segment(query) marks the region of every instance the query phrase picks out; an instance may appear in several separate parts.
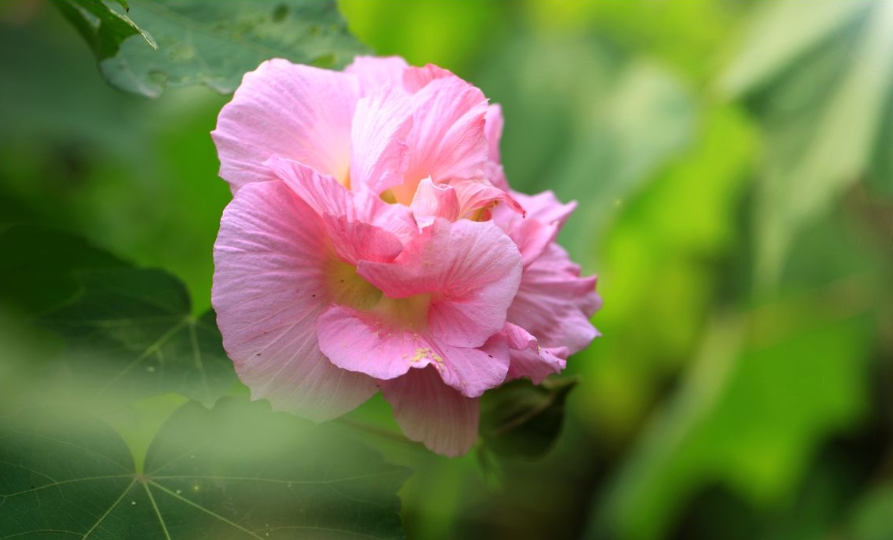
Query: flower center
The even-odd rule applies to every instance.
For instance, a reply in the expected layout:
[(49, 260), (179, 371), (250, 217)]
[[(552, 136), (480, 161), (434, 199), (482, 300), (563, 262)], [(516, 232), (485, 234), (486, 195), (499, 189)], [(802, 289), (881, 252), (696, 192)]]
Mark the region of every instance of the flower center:
[(427, 327), (428, 312), (431, 302), (432, 294), (420, 294), (405, 298), (394, 299), (387, 296), (357, 273), (355, 266), (339, 261), (334, 261), (329, 268), (328, 283), (335, 302), (358, 310), (372, 312), (396, 328), (423, 330)]

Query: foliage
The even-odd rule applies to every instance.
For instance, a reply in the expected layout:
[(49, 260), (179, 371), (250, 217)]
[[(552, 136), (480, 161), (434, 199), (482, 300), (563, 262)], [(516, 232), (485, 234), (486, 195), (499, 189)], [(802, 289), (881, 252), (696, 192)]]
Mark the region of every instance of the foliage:
[[(124, 90), (150, 97), (158, 97), (165, 88), (201, 84), (221, 93), (232, 93), (244, 74), (266, 59), (278, 57), (322, 67), (341, 67), (363, 50), (347, 31), (333, 0), (285, 0), (272, 4), (245, 1), (203, 2), (192, 0), (131, 0), (127, 6), (129, 18), (97, 0), (65, 0), (59, 6), (93, 47), (103, 74), (112, 84)], [(100, 22), (94, 36), (87, 13), (99, 18)], [(152, 47), (127, 37), (138, 32)], [(139, 29), (130, 18), (139, 22)]]
[(0, 420), (0, 468), (4, 479), (0, 493), (1, 525), (6, 536), (61, 534), (110, 539), (201, 538), (292, 538), (300, 534), (342, 535), (359, 534), (371, 538), (403, 538), (398, 516), (399, 500), (394, 494), (407, 475), (406, 470), (383, 463), (377, 454), (351, 440), (324, 433), (293, 418), (272, 414), (262, 405), (226, 399), (209, 410), (196, 403), (185, 404), (160, 429), (143, 464), (136, 464), (123, 440), (105, 423), (65, 412), (25, 411)]

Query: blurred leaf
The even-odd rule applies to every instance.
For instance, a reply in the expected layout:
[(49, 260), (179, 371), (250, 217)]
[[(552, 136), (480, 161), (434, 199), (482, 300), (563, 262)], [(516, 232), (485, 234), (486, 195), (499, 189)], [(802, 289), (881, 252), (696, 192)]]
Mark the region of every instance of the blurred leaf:
[(268, 405), (225, 399), (210, 411), (194, 403), (185, 404), (164, 424), (150, 448), (143, 468), (136, 468), (127, 446), (107, 424), (70, 415), (52, 416), (47, 413), (22, 413), (0, 420), (0, 528), (6, 536), (46, 537), (61, 534), (100, 539), (272, 539), (330, 537), (402, 538), (397, 491), (408, 475), (406, 469), (385, 464), (380, 456), (355, 441), (341, 437), (286, 415), (270, 413)]
[(79, 289), (73, 273), (78, 270), (119, 267), (125, 264), (112, 255), (96, 248), (80, 238), (44, 227), (25, 225), (13, 225), (0, 229), (0, 299), (16, 306), (27, 316), (35, 315), (70, 298)]
[[(101, 0), (57, 0), (52, 2), (74, 26), (90, 46), (99, 61), (115, 55), (118, 51), (123, 41), (132, 35), (139, 35), (153, 49), (158, 49), (157, 45), (150, 35), (141, 29), (127, 16), (115, 10)], [(125, 0), (114, 0), (126, 10), (128, 6)]]
[(515, 456), (530, 458), (540, 457), (549, 451), (556, 441), (561, 431), (564, 417), (564, 406), (568, 393), (580, 382), (575, 377), (562, 379), (547, 379), (540, 385), (536, 385), (525, 379), (519, 379), (489, 392), (483, 397), (480, 432), (487, 447), (497, 455), (506, 457)]
[[(832, 316), (843, 320), (790, 321), (791, 313), (803, 313), (808, 305), (836, 305), (834, 297), (852, 292), (836, 290), (800, 306), (782, 305), (767, 307), (749, 328), (734, 320), (720, 323), (712, 331), (697, 363), (675, 400), (665, 409), (658, 412), (617, 477), (598, 517), (593, 517), (591, 533), (606, 526), (618, 537), (632, 539), (659, 539), (692, 494), (706, 482), (721, 482), (757, 505), (766, 505), (787, 495), (799, 479), (813, 447), (828, 434), (850, 424), (866, 410), (864, 379), (871, 326), (869, 318), (848, 316), (847, 312)], [(750, 340), (740, 353), (735, 344), (749, 334)], [(796, 326), (796, 331), (787, 330), (781, 320)], [(866, 302), (865, 291), (853, 302)]]
[[(795, 0), (762, 4), (738, 56), (720, 82), (720, 86), (731, 96), (747, 95), (767, 130), (766, 171), (762, 176), (756, 209), (757, 240), (759, 245), (757, 271), (762, 285), (774, 284), (781, 273), (793, 236), (804, 224), (813, 220), (850, 186), (871, 171), (877, 143), (883, 138), (881, 123), (893, 97), (893, 4), (885, 1), (819, 2), (807, 5)], [(880, 156), (890, 152), (889, 147), (877, 151)]]
[(855, 508), (848, 534), (842, 537), (848, 540), (888, 540), (893, 537), (893, 485), (883, 485), (871, 491), (855, 503)]
[(163, 271), (124, 268), (82, 272), (77, 275), (84, 289), (72, 302), (42, 316), (39, 320), (40, 324), (60, 334), (66, 341), (66, 350), (63, 356), (75, 377), (82, 382), (78, 390), (96, 399), (108, 397), (132, 400), (169, 392), (177, 392), (210, 405), (236, 381), (232, 364), (223, 350), (213, 311), (197, 319), (192, 315), (188, 295), (182, 283)]
[(578, 260), (591, 254), (593, 245), (600, 245), (603, 234), (619, 215), (626, 200), (635, 196), (655, 177), (655, 172), (670, 159), (680, 154), (692, 142), (697, 114), (693, 97), (677, 78), (662, 68), (636, 61), (618, 73), (610, 92), (599, 98), (595, 116), (568, 151), (566, 158), (550, 176), (552, 180), (550, 187), (567, 199), (576, 199), (585, 211), (577, 213), (562, 238), (570, 253)]
[[(652, 409), (656, 396), (691, 356), (702, 338), (705, 322), (726, 277), (717, 271), (721, 262), (740, 249), (738, 214), (757, 143), (756, 133), (744, 112), (738, 107), (727, 105), (703, 110), (697, 142), (677, 160), (662, 169), (642, 190), (617, 208), (618, 216), (601, 244), (590, 246), (589, 253), (599, 252), (599, 291), (612, 305), (596, 315), (596, 324), (607, 338), (596, 340), (589, 348), (577, 354), (569, 369), (583, 376), (585, 389), (576, 398), (586, 406), (579, 416), (603, 448), (619, 449), (641, 426), (642, 420)], [(659, 295), (655, 288), (655, 276), (659, 276)]]
[(282, 0), (275, 3), (260, 3), (247, 0), (230, 0), (223, 2), (203, 2), (199, 0), (131, 0), (130, 15), (154, 35), (160, 47), (156, 52), (131, 39), (124, 42), (118, 54), (101, 62), (101, 70), (110, 82), (121, 89), (151, 97), (158, 97), (165, 88), (203, 84), (223, 94), (233, 92), (246, 72), (253, 70), (264, 60), (277, 57), (322, 67), (341, 67), (364, 50), (348, 32), (333, 0)]
[(464, 75), (466, 65), (482, 51), (487, 49), (491, 40), (499, 35), (505, 24), (505, 5), (498, 2), (446, 2), (439, 0), (417, 0), (410, 2), (397, 2), (390, 0), (339, 0), (338, 5), (348, 22), (350, 30), (365, 44), (369, 46), (379, 55), (400, 55), (413, 65), (436, 64)]

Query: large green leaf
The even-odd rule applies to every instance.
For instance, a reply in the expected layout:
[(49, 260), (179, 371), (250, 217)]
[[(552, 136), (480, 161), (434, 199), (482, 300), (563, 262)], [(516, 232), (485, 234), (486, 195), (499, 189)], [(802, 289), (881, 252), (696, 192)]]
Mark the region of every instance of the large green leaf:
[[(132, 36), (137, 35), (141, 37), (143, 42), (141, 46), (148, 46), (154, 49), (158, 48), (151, 36), (137, 26), (128, 16), (117, 11), (101, 0), (58, 0), (53, 3), (74, 26), (90, 46), (99, 61), (112, 56), (117, 53), (123, 41)], [(126, 10), (128, 6), (125, 0), (117, 0), (118, 4)]]
[[(757, 271), (763, 285), (772, 285), (780, 276), (794, 235), (806, 224), (814, 220), (852, 185), (867, 175), (890, 173), (888, 168), (873, 163), (889, 159), (890, 149), (883, 120), (893, 101), (893, 61), (888, 53), (893, 47), (893, 4), (885, 1), (818, 2), (808, 3), (791, 0), (762, 4), (736, 58), (719, 83), (728, 96), (745, 96), (762, 122), (767, 134), (765, 171), (760, 177), (755, 220), (758, 246)], [(889, 184), (890, 177), (879, 179)]]
[(119, 267), (125, 264), (112, 255), (91, 245), (83, 239), (48, 228), (28, 225), (12, 225), (0, 228), (0, 300), (15, 306), (26, 315), (34, 315), (68, 299), (78, 290), (78, 285), (72, 273), (76, 270)]
[(88, 271), (77, 274), (84, 289), (70, 303), (42, 316), (38, 322), (59, 334), (67, 341), (64, 357), (77, 381), (77, 393), (97, 398), (123, 398), (130, 400), (171, 392), (176, 392), (210, 405), (236, 381), (232, 365), (224, 351), (213, 311), (198, 318), (191, 313), (188, 295), (182, 283), (163, 271), (122, 268)]
[(198, 0), (130, 0), (130, 16), (155, 37), (159, 47), (156, 51), (133, 39), (124, 40), (118, 54), (101, 62), (101, 70), (109, 81), (121, 89), (156, 98), (165, 88), (203, 84), (221, 93), (230, 93), (238, 86), (244, 73), (254, 69), (264, 60), (277, 57), (289, 59), (294, 62), (329, 67), (343, 66), (363, 50), (357, 41), (349, 34), (333, 0), (284, 0), (274, 3), (234, 0), (219, 2), (205, 2)]
[(121, 438), (105, 424), (69, 414), (22, 413), (0, 420), (0, 530), (5, 538), (53, 538), (74, 537), (93, 540), (206, 540), (328, 538), (402, 538), (397, 491), (408, 475), (406, 469), (385, 464), (379, 455), (353, 440), (283, 414), (272, 414), (267, 405), (226, 399), (210, 410), (192, 402), (182, 407), (162, 427), (149, 450), (144, 466), (135, 463)]

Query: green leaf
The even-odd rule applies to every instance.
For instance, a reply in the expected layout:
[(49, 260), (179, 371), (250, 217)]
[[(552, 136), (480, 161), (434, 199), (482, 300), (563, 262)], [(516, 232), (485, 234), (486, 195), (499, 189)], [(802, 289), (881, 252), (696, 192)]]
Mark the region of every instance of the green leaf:
[(124, 263), (112, 255), (93, 246), (81, 238), (47, 228), (27, 225), (12, 225), (0, 229), (0, 299), (18, 307), (26, 316), (35, 315), (68, 299), (78, 291), (78, 284), (72, 274), (75, 270), (122, 267)]
[(67, 341), (64, 359), (79, 382), (78, 391), (91, 397), (133, 400), (164, 393), (176, 392), (210, 405), (227, 390), (235, 380), (232, 364), (223, 350), (213, 311), (197, 318), (191, 314), (188, 295), (182, 283), (163, 271), (127, 268), (81, 272), (77, 275), (84, 289), (72, 302), (42, 316), (38, 322), (59, 334)]
[(185, 539), (268, 540), (315, 537), (402, 539), (397, 491), (408, 476), (407, 469), (386, 464), (379, 455), (355, 441), (283, 414), (272, 414), (266, 404), (225, 399), (209, 410), (195, 403), (186, 404), (163, 425), (150, 448), (143, 468), (137, 468), (123, 440), (106, 424), (68, 414), (21, 413), (0, 421), (0, 529), (5, 537), (47, 538), (64, 535), (99, 540)]
[(101, 62), (101, 71), (110, 82), (121, 89), (151, 97), (158, 97), (165, 88), (203, 84), (220, 93), (233, 93), (245, 73), (256, 68), (262, 61), (272, 58), (285, 58), (293, 62), (328, 67), (341, 67), (365, 50), (348, 32), (333, 0), (284, 0), (274, 3), (234, 0), (222, 2), (207, 2), (196, 0), (131, 0), (130, 15), (155, 36), (160, 47), (156, 52), (131, 39), (124, 42), (118, 54)]
[(567, 395), (579, 382), (577, 378), (547, 379), (537, 386), (525, 379), (517, 380), (489, 392), (483, 397), (480, 433), (488, 449), (500, 456), (517, 456), (529, 458), (541, 457), (551, 449), (560, 435), (564, 416), (564, 406)]
[(885, 112), (893, 103), (893, 65), (888, 54), (893, 47), (893, 4), (886, 2), (820, 2), (815, 5), (788, 0), (784, 2), (769, 2), (762, 5), (736, 59), (720, 81), (720, 87), (730, 96), (745, 96), (760, 119), (767, 134), (765, 171), (761, 176), (757, 195), (755, 220), (758, 246), (757, 271), (762, 286), (775, 285), (787, 259), (787, 253), (796, 232), (815, 219), (849, 188), (866, 175), (886, 171), (872, 162), (885, 159), (890, 149), (877, 147), (883, 141)]
[[(53, 3), (74, 26), (90, 46), (99, 61), (114, 56), (127, 38), (136, 35), (141, 37), (140, 46), (145, 47), (147, 43), (153, 50), (158, 49), (157, 45), (150, 35), (141, 29), (127, 16), (113, 9), (101, 0), (59, 0)], [(116, 0), (126, 11), (129, 5), (123, 0)]]
[[(756, 505), (766, 507), (785, 499), (800, 480), (813, 448), (828, 435), (854, 423), (868, 408), (864, 386), (872, 323), (868, 316), (852, 316), (853, 307), (830, 320), (792, 321), (792, 315), (831, 304), (836, 293), (832, 288), (800, 305), (783, 303), (762, 308), (763, 312), (749, 326), (744, 319), (719, 320), (710, 331), (695, 366), (668, 407), (658, 410), (623, 466), (590, 523), (591, 537), (604, 527), (622, 539), (659, 539), (693, 495), (706, 483), (720, 483)], [(863, 308), (868, 299), (864, 293), (852, 301)]]

